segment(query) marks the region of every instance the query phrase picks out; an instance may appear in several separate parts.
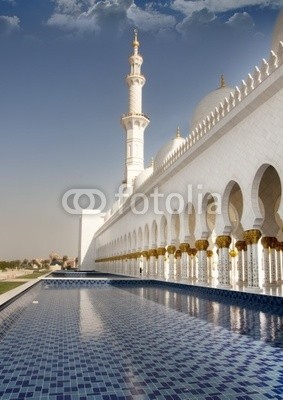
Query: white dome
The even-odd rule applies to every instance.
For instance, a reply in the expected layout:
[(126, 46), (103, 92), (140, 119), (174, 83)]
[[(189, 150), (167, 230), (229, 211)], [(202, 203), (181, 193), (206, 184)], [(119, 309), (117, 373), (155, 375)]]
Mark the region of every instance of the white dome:
[(215, 107), (218, 107), (220, 103), (224, 101), (225, 97), (229, 98), (230, 97), (230, 93), (235, 91), (231, 87), (225, 86), (221, 86), (221, 87), (210, 93), (201, 100), (196, 108), (192, 118), (192, 122), (191, 126), (192, 130), (200, 123), (204, 120), (205, 120), (208, 115), (215, 110)]
[(281, 10), (281, 12), (279, 14), (274, 28), (272, 40), (272, 50), (276, 52), (278, 51), (278, 46), (280, 41), (282, 41), (283, 43), (283, 10)]
[(185, 143), (185, 138), (181, 137), (178, 129), (177, 133), (176, 137), (175, 137), (168, 142), (160, 149), (155, 157), (154, 162), (154, 167), (155, 169), (159, 168), (165, 159), (170, 155), (183, 143)]
[(143, 170), (136, 178), (134, 184), (134, 192), (138, 188), (146, 181), (148, 177), (152, 175), (153, 171), (153, 165), (151, 165), (151, 166)]

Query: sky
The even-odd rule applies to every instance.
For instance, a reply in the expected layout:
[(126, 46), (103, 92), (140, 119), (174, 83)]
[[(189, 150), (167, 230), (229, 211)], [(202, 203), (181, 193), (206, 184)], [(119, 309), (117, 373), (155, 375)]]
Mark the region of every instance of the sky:
[(66, 213), (62, 206), (62, 196), (67, 190), (75, 188), (92, 188), (104, 191), (107, 201), (107, 208), (111, 206), (113, 197), (124, 177), (124, 148), (125, 134), (120, 123), (121, 115), (127, 112), (128, 96), (125, 78), (129, 70), (128, 57), (132, 52), (133, 28), (139, 29), (140, 52), (144, 60), (142, 71), (147, 80), (143, 90), (143, 112), (150, 116), (151, 121), (145, 133), (145, 164), (148, 165), (160, 147), (174, 136), (178, 125), (183, 136), (189, 135), (192, 115), (198, 103), (204, 96), (218, 87), (221, 73), (225, 75), (226, 83), (233, 88), (269, 55), (274, 24), (283, 0), (161, 0), (157, 1), (109, 0), (0, 0), (0, 207), (0, 260), (47, 258), (52, 251), (71, 257), (78, 256), (79, 216)]

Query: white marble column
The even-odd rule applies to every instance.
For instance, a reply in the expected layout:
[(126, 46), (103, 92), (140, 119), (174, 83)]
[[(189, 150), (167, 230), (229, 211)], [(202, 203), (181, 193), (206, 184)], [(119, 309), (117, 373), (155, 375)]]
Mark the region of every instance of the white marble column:
[(160, 247), (158, 248), (157, 249), (157, 254), (158, 258), (157, 263), (157, 278), (160, 279), (165, 279), (165, 260), (166, 248)]
[(276, 252), (277, 240), (275, 237), (271, 237), (270, 240), (270, 272), (271, 284), (275, 284), (277, 283), (276, 270)]
[(198, 274), (198, 283), (202, 285), (207, 285), (208, 283), (207, 262), (207, 249), (209, 245), (208, 241), (206, 240), (200, 239), (202, 240), (198, 240), (195, 242), (195, 246), (198, 251), (198, 260), (199, 262), (198, 267), (199, 265)]
[(156, 264), (157, 254), (156, 249), (150, 249), (149, 252), (149, 278), (152, 279), (156, 277)]
[(148, 251), (144, 251), (142, 252), (143, 260), (143, 265), (142, 269), (143, 267), (142, 276), (144, 277), (148, 277), (148, 258), (149, 256)]
[(245, 246), (245, 242), (240, 240), (235, 243), (235, 247), (237, 248), (238, 254), (237, 268), (238, 272), (238, 279), (237, 283), (241, 286), (244, 282), (244, 254), (243, 254)]
[(175, 260), (176, 270), (176, 279), (178, 282), (181, 278), (181, 250), (176, 250), (175, 254), (175, 258), (176, 262)]
[(192, 279), (195, 280), (197, 279), (197, 265), (196, 261), (197, 249), (195, 248), (193, 248), (191, 249), (192, 253), (191, 263), (192, 267), (191, 269), (192, 271)]
[(230, 264), (229, 251), (229, 247), (231, 243), (231, 237), (226, 235), (221, 235), (216, 238), (216, 243), (218, 247), (219, 251), (218, 267), (219, 275), (219, 286), (222, 287), (231, 287), (230, 276)]
[(264, 237), (261, 239), (261, 243), (263, 247), (262, 262), (263, 260), (263, 285), (265, 286), (269, 286), (271, 282), (270, 279), (270, 259), (269, 255), (270, 245), (270, 237)]
[(190, 247), (188, 243), (181, 243), (179, 247), (181, 251), (181, 280), (187, 280), (188, 276), (188, 253), (189, 247)]
[(248, 267), (248, 289), (258, 291), (260, 290), (259, 283), (259, 273), (258, 250), (258, 241), (261, 236), (261, 232), (256, 229), (252, 229), (244, 232), (244, 238), (247, 245)]
[(279, 284), (282, 280), (282, 253), (282, 243), (280, 242), (278, 242), (276, 247), (277, 265), (277, 281)]
[(169, 263), (169, 274), (168, 278), (171, 280), (173, 280), (175, 277), (175, 256), (174, 256), (176, 249), (176, 247), (172, 245), (168, 246), (167, 248)]
[(207, 250), (207, 265), (208, 275), (208, 279), (211, 279), (212, 277), (212, 263), (213, 251), (211, 250)]

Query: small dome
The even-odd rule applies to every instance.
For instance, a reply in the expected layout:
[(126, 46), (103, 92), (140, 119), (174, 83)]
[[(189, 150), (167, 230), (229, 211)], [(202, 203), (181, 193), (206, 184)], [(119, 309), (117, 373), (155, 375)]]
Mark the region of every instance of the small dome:
[(142, 171), (136, 178), (134, 184), (134, 191), (135, 191), (146, 181), (148, 177), (152, 175), (153, 171), (153, 165), (150, 166)]
[(215, 108), (219, 106), (220, 102), (224, 101), (225, 97), (230, 98), (230, 93), (235, 91), (230, 87), (225, 85), (224, 79), (222, 75), (221, 80), (221, 86), (217, 89), (210, 93), (201, 100), (196, 108), (192, 118), (192, 122), (191, 126), (192, 130), (208, 116)]
[(272, 40), (272, 50), (275, 52), (279, 51), (278, 50), (279, 42), (282, 41), (283, 43), (283, 10), (281, 10), (281, 12), (279, 14), (274, 28)]
[(155, 169), (159, 168), (165, 159), (170, 155), (183, 143), (185, 143), (185, 139), (184, 138), (180, 136), (180, 132), (178, 127), (178, 129), (175, 137), (168, 142), (160, 149), (155, 157), (154, 162), (154, 169)]

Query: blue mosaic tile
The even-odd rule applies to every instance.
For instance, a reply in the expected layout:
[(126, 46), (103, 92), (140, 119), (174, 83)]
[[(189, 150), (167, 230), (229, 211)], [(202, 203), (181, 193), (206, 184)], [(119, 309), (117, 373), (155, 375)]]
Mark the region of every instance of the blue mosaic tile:
[(261, 301), (245, 305), (243, 299), (212, 295), (206, 291), (198, 291), (180, 286), (130, 280), (112, 281), (59, 280), (53, 279), (36, 286), (1, 311), (5, 317), (0, 324), (3, 333), (0, 340), (0, 398), (6, 400), (26, 399), (47, 400), (77, 400), (92, 399), (99, 400), (194, 399), (220, 400), (239, 399), (283, 399), (283, 320), (275, 304), (266, 304), (267, 312), (262, 311)]

